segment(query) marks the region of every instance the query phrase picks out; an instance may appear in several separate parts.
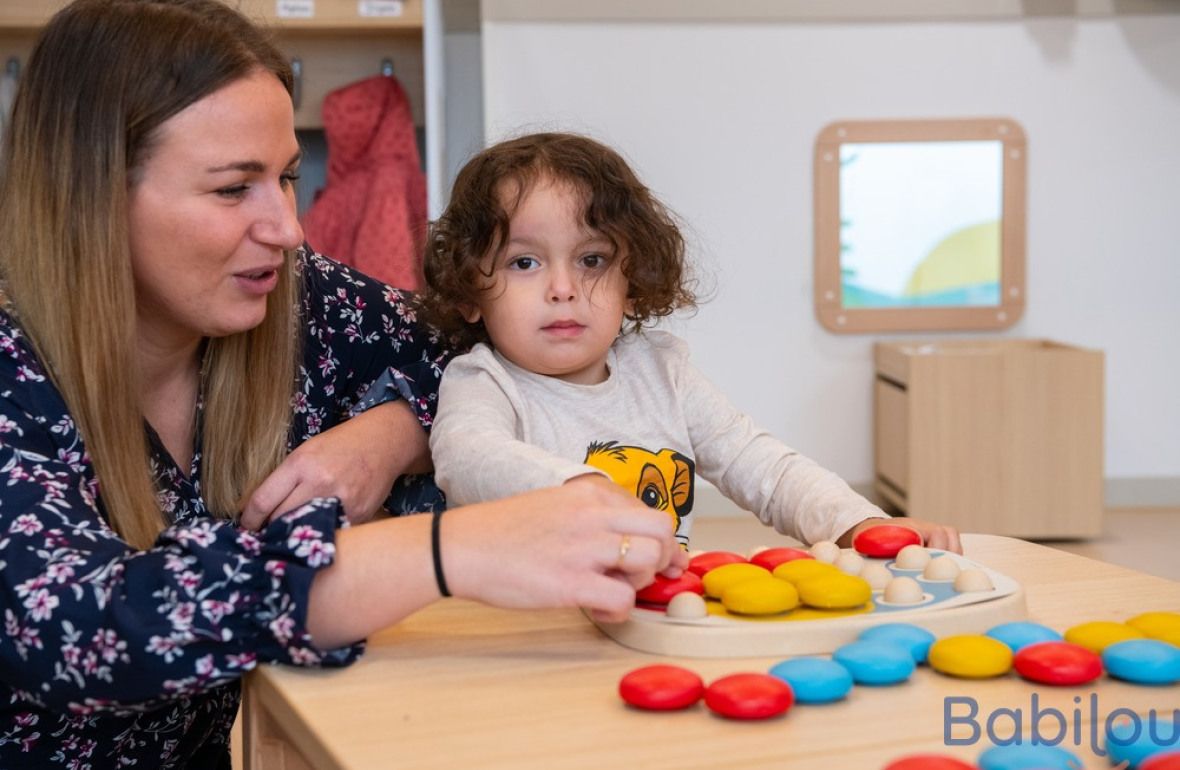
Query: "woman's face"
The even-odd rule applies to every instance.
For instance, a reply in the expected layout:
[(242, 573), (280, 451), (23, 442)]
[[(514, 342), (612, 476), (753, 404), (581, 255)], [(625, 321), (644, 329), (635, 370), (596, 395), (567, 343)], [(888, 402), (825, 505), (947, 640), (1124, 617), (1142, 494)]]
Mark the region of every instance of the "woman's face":
[(290, 97), (274, 74), (260, 70), (230, 84), (196, 102), (163, 123), (130, 188), (130, 248), (136, 291), (139, 340), (165, 350), (179, 348), (205, 337), (227, 335), (251, 329), (264, 320), (268, 295), (276, 286), (285, 251), (299, 247), (303, 236), (296, 214), (293, 184), (300, 158)]

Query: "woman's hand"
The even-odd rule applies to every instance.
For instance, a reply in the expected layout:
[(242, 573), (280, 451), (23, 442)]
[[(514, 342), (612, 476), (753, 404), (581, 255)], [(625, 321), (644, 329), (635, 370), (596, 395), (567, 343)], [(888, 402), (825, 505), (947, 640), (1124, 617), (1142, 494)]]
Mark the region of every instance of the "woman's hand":
[(451, 510), (442, 521), (441, 537), (443, 565), (452, 593), (501, 607), (526, 608), (577, 606), (589, 610), (597, 620), (624, 621), (634, 604), (636, 590), (651, 583), (658, 572), (675, 578), (687, 568), (688, 556), (674, 538), (670, 516), (647, 507), (607, 479), (591, 475), (571, 480), (562, 486), (498, 501)]
[[(688, 556), (674, 539), (669, 515), (647, 507), (613, 483), (580, 477), (566, 484), (492, 502), (451, 509), (440, 520), (441, 565), (452, 595), (506, 608), (582, 607), (602, 621), (624, 621), (634, 605), (636, 588), (649, 584), (659, 572), (675, 578), (687, 568)], [(402, 619), (439, 597), (432, 564), (431, 516), (417, 515), (389, 519), (336, 533), (336, 560), (314, 578), (308, 612), (308, 627), (318, 646), (328, 649), (363, 638)], [(374, 592), (374, 586), (393, 586), (396, 590)]]
[(427, 437), (409, 406), (401, 400), (378, 405), (306, 441), (294, 450), (252, 493), (243, 508), (240, 525), (251, 530), (258, 530), (274, 517), (317, 497), (336, 497), (341, 500), (348, 520), (355, 524), (367, 521), (373, 517), (389, 494), (395, 479), (402, 474), (430, 471)]
[(953, 527), (910, 517), (899, 517), (897, 518), (870, 518), (859, 523), (839, 538), (837, 542), (842, 547), (850, 547), (855, 536), (864, 530), (875, 526), (890, 525), (907, 527), (918, 532), (926, 547), (962, 554), (962, 548), (958, 531)]

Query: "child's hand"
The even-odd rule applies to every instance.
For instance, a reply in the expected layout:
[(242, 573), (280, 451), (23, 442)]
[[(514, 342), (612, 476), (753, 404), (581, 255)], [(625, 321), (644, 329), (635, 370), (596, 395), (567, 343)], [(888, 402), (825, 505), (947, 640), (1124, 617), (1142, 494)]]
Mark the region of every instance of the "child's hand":
[(864, 530), (875, 526), (890, 525), (907, 527), (919, 532), (926, 547), (962, 554), (962, 547), (958, 531), (953, 527), (923, 520), (906, 517), (900, 518), (873, 518), (864, 520), (842, 535), (837, 542), (842, 547), (850, 547), (855, 536)]

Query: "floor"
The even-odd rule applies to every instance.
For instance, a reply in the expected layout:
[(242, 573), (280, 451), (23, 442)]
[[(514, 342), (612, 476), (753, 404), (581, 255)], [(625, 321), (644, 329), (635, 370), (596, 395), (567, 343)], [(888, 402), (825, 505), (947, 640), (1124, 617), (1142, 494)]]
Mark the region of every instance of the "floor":
[(1050, 541), (1043, 543), (1073, 553), (1171, 579), (1180, 582), (1180, 508), (1125, 508), (1108, 510), (1105, 517), (1103, 537), (1087, 541)]
[[(1105, 518), (1103, 537), (1085, 541), (1047, 541), (1043, 544), (1095, 559), (1135, 569), (1180, 582), (1180, 508), (1124, 508), (1107, 510)], [(733, 518), (727, 517), (701, 518), (695, 523), (694, 540), (711, 549), (744, 549), (738, 545), (727, 545), (725, 538), (733, 533)], [(757, 540), (763, 532), (771, 538), (775, 535), (762, 526), (755, 517), (749, 516), (748, 531), (744, 525), (736, 535), (743, 544)], [(235, 725), (232, 738), (234, 768), (242, 768), (240, 718)], [(725, 522), (724, 529), (718, 526), (719, 522)]]

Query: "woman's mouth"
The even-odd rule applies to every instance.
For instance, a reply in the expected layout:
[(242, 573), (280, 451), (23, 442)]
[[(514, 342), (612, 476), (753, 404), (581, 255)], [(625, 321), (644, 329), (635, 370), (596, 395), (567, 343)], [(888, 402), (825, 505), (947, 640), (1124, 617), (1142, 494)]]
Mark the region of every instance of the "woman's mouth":
[(270, 268), (238, 273), (234, 275), (237, 283), (245, 292), (252, 294), (266, 294), (270, 292), (277, 286), (278, 278), (277, 268)]

